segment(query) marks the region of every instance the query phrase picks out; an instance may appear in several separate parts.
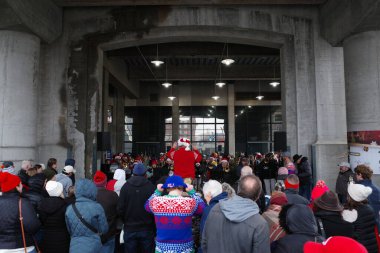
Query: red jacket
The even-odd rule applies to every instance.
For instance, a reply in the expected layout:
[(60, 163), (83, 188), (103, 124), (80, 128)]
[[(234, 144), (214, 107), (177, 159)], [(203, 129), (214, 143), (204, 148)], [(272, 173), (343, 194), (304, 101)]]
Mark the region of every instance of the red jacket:
[(202, 160), (202, 156), (199, 152), (198, 150), (189, 151), (185, 150), (185, 147), (180, 147), (177, 151), (173, 148), (168, 151), (167, 156), (168, 157), (174, 161), (174, 174), (182, 177), (183, 178), (195, 178), (195, 163), (199, 162)]

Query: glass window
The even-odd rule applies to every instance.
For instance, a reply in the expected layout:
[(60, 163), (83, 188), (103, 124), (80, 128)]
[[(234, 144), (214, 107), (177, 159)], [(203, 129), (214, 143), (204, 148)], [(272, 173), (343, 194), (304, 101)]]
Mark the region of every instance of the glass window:
[(172, 123), (172, 118), (166, 118), (165, 121), (165, 123)]
[(132, 153), (132, 143), (131, 142), (127, 142), (125, 143), (124, 144), (124, 152), (127, 153)]
[(215, 123), (215, 118), (214, 117), (212, 118), (204, 118), (204, 123)]
[(181, 116), (179, 120), (179, 123), (190, 123), (190, 116)]
[(133, 122), (133, 118), (126, 116), (125, 117), (125, 123), (128, 124), (132, 124)]
[(129, 124), (124, 126), (126, 127), (125, 128), (124, 141), (127, 141), (132, 142), (133, 138), (133, 134), (132, 129), (133, 131), (133, 125)]

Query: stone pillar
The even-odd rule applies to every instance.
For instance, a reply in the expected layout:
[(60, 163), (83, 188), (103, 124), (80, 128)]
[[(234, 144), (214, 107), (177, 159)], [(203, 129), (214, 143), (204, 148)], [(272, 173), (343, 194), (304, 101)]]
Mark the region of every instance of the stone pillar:
[(175, 89), (174, 84), (172, 88), (173, 90), (172, 94), (176, 97), (172, 102), (172, 142), (176, 141), (180, 138), (179, 133), (179, 121), (180, 117), (179, 108), (179, 95), (177, 91), (177, 89)]
[[(344, 52), (344, 64), (346, 85), (347, 117), (347, 128), (348, 132), (357, 131), (380, 131), (380, 75), (380, 64), (379, 60), (380, 52), (380, 31), (371, 31), (354, 35), (344, 40), (343, 44)], [(373, 180), (380, 184), (380, 176), (376, 175)]]
[(335, 189), (335, 184), (338, 173), (338, 169), (337, 164), (342, 161), (347, 161), (347, 146), (346, 109), (344, 71), (343, 49), (338, 47), (332, 47), (328, 42), (318, 36), (314, 42), (316, 89), (317, 125), (317, 140), (313, 147), (313, 154), (314, 180), (323, 179), (331, 189)]
[(234, 85), (232, 84), (228, 84), (227, 86), (227, 90), (228, 118), (228, 145), (229, 149), (228, 150), (229, 154), (235, 155), (235, 105), (235, 100)]
[[(36, 156), (37, 132), (37, 90), (40, 48), (40, 39), (34, 35), (21, 32), (9, 31), (0, 31), (0, 97), (1, 101), (0, 110), (0, 160), (5, 160), (20, 161), (26, 159), (35, 160)], [(42, 97), (39, 99), (47, 99)]]

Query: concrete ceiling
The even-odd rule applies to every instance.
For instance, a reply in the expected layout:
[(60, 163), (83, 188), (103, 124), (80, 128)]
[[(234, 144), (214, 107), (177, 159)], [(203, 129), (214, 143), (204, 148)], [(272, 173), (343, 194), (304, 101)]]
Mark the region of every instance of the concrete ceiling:
[(188, 6), (211, 5), (276, 5), (318, 5), (323, 4), (327, 0), (53, 0), (57, 5), (65, 7), (74, 6), (130, 6), (167, 5), (174, 5), (179, 6), (184, 5)]
[[(243, 87), (249, 88), (238, 96), (240, 100), (245, 100), (257, 96), (258, 87), (261, 80), (262, 84), (275, 80), (280, 80), (280, 50), (278, 49), (238, 44), (228, 44), (228, 52), (229, 58), (235, 59), (235, 63), (229, 66), (220, 65), (221, 60), (226, 54), (227, 44), (223, 43), (205, 42), (178, 42), (174, 43), (158, 44), (158, 58), (166, 63), (157, 68), (149, 62), (157, 58), (157, 44), (137, 47), (124, 48), (110, 51), (107, 52), (107, 58), (116, 61), (123, 61), (127, 69), (127, 78), (133, 82), (143, 85), (154, 83), (160, 84), (167, 79), (169, 82), (174, 82), (178, 85), (188, 83), (199, 83), (209, 84), (213, 83), (221, 77), (222, 81), (232, 82)], [(262, 92), (268, 92), (266, 98), (270, 100), (279, 100), (281, 96), (279, 87), (274, 89), (266, 85), (262, 85)], [(220, 77), (219, 70), (219, 65), (222, 70)]]

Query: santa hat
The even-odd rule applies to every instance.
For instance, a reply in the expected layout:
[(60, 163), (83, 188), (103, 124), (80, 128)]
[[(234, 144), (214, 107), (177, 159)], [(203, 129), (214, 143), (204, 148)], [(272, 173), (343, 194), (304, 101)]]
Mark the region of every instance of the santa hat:
[(178, 146), (183, 146), (187, 147), (184, 149), (188, 151), (190, 150), (190, 140), (186, 138), (180, 138), (178, 141)]
[(59, 197), (63, 192), (63, 187), (62, 183), (54, 181), (48, 181), (46, 184), (45, 188), (48, 193), (50, 197)]
[(94, 183), (96, 186), (102, 188), (100, 187), (105, 187), (107, 183), (107, 178), (106, 174), (101, 171), (96, 171), (96, 172), (93, 179)]
[(1, 192), (8, 192), (14, 189), (19, 185), (21, 181), (19, 177), (9, 173), (5, 172), (1, 173), (0, 174), (0, 180)]
[(311, 241), (304, 244), (304, 253), (335, 253), (339, 252), (350, 253), (366, 253), (368, 252), (364, 246), (358, 242), (353, 239), (347, 237), (339, 236), (334, 236), (329, 238), (325, 241), (321, 243), (311, 242)]
[(323, 180), (318, 180), (315, 186), (312, 191), (311, 196), (311, 200), (314, 200), (322, 196), (325, 192), (329, 191), (329, 188)]

